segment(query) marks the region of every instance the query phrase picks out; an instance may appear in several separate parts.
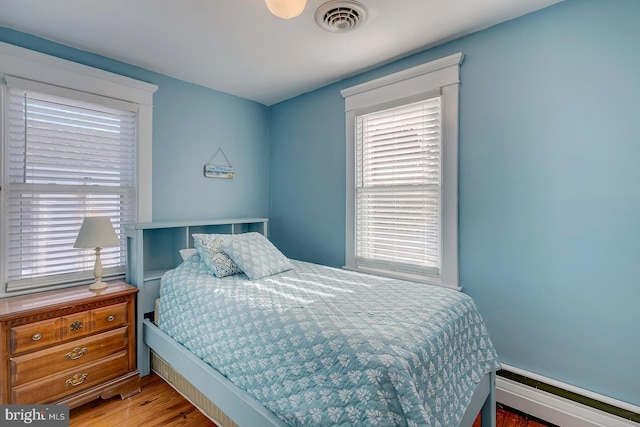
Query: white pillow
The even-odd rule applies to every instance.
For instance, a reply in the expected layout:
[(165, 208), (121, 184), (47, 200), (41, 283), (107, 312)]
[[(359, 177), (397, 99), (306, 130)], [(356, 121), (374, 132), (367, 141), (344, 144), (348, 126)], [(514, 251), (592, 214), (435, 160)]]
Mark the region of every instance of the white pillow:
[(248, 277), (250, 280), (254, 280), (289, 270), (294, 267), (291, 263), (266, 237), (259, 233), (253, 232), (234, 235), (233, 239), (227, 239), (220, 244), (220, 248), (231, 258)]
[(179, 252), (183, 260), (184, 261), (185, 261), (190, 257), (198, 252), (197, 249), (193, 248), (184, 248), (186, 249), (181, 249)]
[(202, 259), (216, 277), (224, 277), (243, 272), (234, 261), (225, 253), (221, 249), (221, 244), (231, 239), (233, 235), (227, 234), (193, 234), (194, 244)]

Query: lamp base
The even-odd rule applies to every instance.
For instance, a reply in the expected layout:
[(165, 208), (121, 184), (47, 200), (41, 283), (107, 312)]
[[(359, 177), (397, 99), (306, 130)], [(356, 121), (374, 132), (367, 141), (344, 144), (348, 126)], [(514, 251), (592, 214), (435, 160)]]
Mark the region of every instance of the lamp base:
[(100, 281), (96, 281), (96, 282), (90, 285), (89, 288), (91, 290), (99, 290), (104, 289), (108, 287), (108, 283)]

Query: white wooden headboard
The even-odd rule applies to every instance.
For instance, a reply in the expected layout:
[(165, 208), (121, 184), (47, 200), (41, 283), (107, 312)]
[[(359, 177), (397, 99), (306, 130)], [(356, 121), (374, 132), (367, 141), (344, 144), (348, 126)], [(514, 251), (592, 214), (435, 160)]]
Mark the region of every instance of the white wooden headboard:
[(194, 247), (192, 234), (196, 233), (213, 234), (236, 234), (248, 232), (258, 232), (268, 237), (268, 218), (236, 218), (234, 219), (219, 219), (196, 221), (172, 222), (157, 222), (130, 224), (125, 225), (126, 247), (127, 251), (126, 274), (126, 281), (140, 290), (137, 296), (136, 311), (136, 332), (138, 360), (138, 368), (144, 376), (149, 372), (149, 353), (144, 351), (142, 326), (144, 317), (151, 317), (155, 308), (155, 300), (159, 297), (161, 276), (166, 272), (178, 266), (182, 261), (179, 250)]

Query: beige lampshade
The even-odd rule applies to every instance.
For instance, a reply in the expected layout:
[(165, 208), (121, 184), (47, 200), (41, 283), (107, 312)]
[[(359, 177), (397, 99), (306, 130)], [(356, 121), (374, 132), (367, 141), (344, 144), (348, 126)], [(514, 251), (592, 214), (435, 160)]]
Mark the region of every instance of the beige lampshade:
[(306, 5), (306, 0), (265, 0), (266, 5), (271, 13), (276, 16), (285, 19), (290, 19), (299, 16), (303, 11)]
[(86, 217), (82, 224), (76, 240), (74, 244), (74, 248), (96, 248), (100, 247), (116, 246), (120, 244), (120, 242), (109, 217), (101, 216), (96, 216), (94, 217)]

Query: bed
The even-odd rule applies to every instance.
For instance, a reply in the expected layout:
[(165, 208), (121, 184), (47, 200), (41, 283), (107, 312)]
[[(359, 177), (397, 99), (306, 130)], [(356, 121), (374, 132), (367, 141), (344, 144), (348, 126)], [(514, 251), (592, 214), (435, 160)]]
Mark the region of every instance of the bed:
[[(180, 265), (164, 274), (159, 292), (142, 292), (142, 298), (161, 297), (155, 323), (150, 317), (142, 321), (142, 358), (153, 356), (154, 368), (173, 383), (184, 382), (204, 403), (196, 402), (198, 407), (213, 406), (206, 413), (222, 426), (352, 425), (471, 426), (480, 411), (483, 426), (495, 426), (495, 372), (499, 364), (484, 324), (472, 300), (462, 292), (373, 276), (287, 259), (290, 268), (257, 278), (241, 273), (216, 278), (200, 253), (190, 253)], [(146, 302), (138, 301), (138, 307), (147, 307)]]

